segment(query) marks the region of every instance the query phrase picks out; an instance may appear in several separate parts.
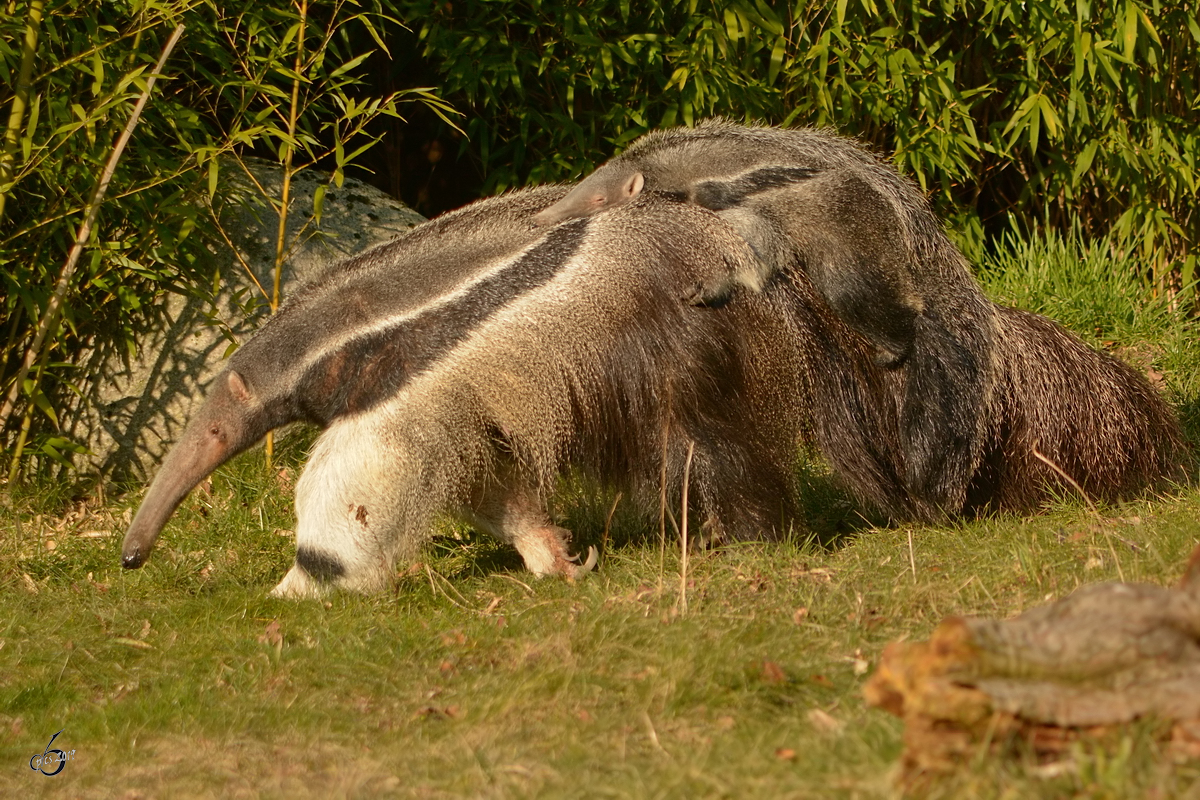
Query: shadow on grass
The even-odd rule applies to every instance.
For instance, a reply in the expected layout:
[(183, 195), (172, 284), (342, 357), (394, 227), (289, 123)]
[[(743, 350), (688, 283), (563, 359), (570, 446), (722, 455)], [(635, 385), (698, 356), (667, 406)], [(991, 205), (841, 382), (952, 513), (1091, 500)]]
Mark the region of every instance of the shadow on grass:
[[(586, 554), (588, 547), (596, 547), (603, 557), (606, 550), (621, 548), (658, 548), (662, 537), (656, 514), (642, 513), (627, 500), (577, 478), (565, 480), (553, 505), (555, 522), (572, 532), (571, 553)], [(891, 526), (888, 519), (865, 509), (838, 486), (834, 478), (819, 464), (803, 468), (799, 476), (799, 514), (779, 541), (799, 550), (816, 549), (828, 554), (851, 544), (863, 532)], [(516, 550), (466, 526), (450, 526), (448, 533), (433, 537), (430, 543), (430, 555), (439, 559), (439, 570), (449, 579), (504, 573), (525, 573), (524, 563)], [(669, 508), (665, 531), (668, 547), (679, 547), (678, 508)], [(701, 536), (694, 539), (698, 547), (705, 547)]]
[(453, 582), (472, 577), (483, 577), (495, 574), (522, 573), (528, 575), (521, 557), (514, 548), (498, 541), (487, 534), (464, 528), (454, 533), (434, 536), (426, 546), (426, 553), (429, 559), (438, 561), (438, 573)]

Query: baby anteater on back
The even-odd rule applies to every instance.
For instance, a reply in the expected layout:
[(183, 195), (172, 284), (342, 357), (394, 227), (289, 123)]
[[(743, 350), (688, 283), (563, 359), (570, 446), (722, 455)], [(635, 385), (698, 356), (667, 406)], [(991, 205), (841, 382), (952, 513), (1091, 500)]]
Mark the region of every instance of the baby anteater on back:
[[(821, 131), (742, 126), (713, 119), (692, 129), (681, 128), (649, 133), (584, 179), (564, 199), (534, 217), (535, 224), (548, 225), (597, 213), (622, 205), (645, 191), (655, 191), (719, 212), (748, 242), (760, 258), (747, 269), (721, 276), (696, 288), (694, 299), (705, 304), (722, 303), (739, 284), (756, 292), (780, 270), (787, 267), (801, 247), (805, 267), (815, 287), (840, 317), (876, 345), (881, 363), (899, 364), (911, 349), (913, 318), (922, 305), (905, 273), (899, 214), (881, 190), (878, 160), (847, 139)], [(787, 236), (799, 231), (803, 235), (789, 242)]]
[(921, 517), (931, 519), (960, 510), (982, 451), (982, 419), (993, 385), (991, 366), (996, 312), (980, 291), (960, 253), (946, 237), (923, 196), (913, 184), (852, 140), (821, 130), (746, 126), (715, 119), (691, 128), (648, 133), (581, 182), (559, 202), (534, 217), (536, 224), (548, 225), (614, 208), (649, 190), (712, 209), (749, 243), (758, 260), (699, 286), (695, 294), (702, 303), (718, 304), (739, 285), (758, 291), (784, 272), (801, 272), (836, 318), (871, 345), (879, 366), (903, 372), (897, 387), (902, 481)]

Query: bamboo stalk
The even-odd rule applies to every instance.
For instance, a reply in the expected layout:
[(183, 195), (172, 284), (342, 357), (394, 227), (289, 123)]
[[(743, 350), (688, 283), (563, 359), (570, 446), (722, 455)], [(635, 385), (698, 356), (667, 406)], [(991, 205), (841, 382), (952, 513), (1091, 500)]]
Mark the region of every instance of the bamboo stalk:
[(75, 241), (57, 281), (54, 292), (40, 321), (33, 341), (26, 353), (16, 377), (0, 409), (0, 432), (7, 427), (17, 397), (30, 370), (41, 354), (42, 347), (53, 326), (57, 324), (59, 313), (81, 254), (89, 239), (106, 192), (121, 156), (139, 121), (157, 76), (162, 70), (168, 57), (184, 30), (181, 23), (175, 29), (166, 44), (153, 72), (148, 76), (146, 84), (123, 131), (115, 144), (86, 209), (85, 215), (76, 234)]
[(44, 8), (44, 0), (30, 0), (24, 39), (22, 46), (22, 58), (4, 138), (3, 149), (0, 153), (0, 219), (3, 218), (6, 200), (10, 190), (2, 188), (13, 178), (15, 157), (20, 138), (20, 133), (28, 100), (33, 63), (36, 55), (38, 34)]
[(271, 302), (272, 314), (277, 310), (280, 302), (282, 265), (286, 254), (286, 230), (291, 184), (293, 173), (294, 142), (299, 113), (300, 74), (303, 67), (304, 41), (307, 22), (307, 0), (300, 0), (300, 29), (297, 39), (297, 48), (295, 66), (296, 76), (293, 81), (288, 122), (288, 141), (284, 142), (283, 151), (284, 158), (279, 218), (273, 274), (273, 288)]
[[(280, 305), (282, 267), (286, 252), (287, 237), (286, 230), (293, 172), (294, 142), (299, 113), (300, 76), (304, 67), (304, 43), (307, 26), (307, 0), (300, 0), (300, 18), (295, 65), (296, 76), (293, 80), (288, 122), (288, 140), (283, 143), (283, 160), (282, 183), (275, 257), (273, 268), (273, 285), (270, 307), (273, 315)], [(271, 469), (273, 458), (274, 431), (267, 433), (264, 446), (267, 470)]]
[[(24, 413), (17, 441), (11, 455), (8, 481), (10, 485), (15, 485), (20, 477), (21, 458), (31, 429), (34, 409), (34, 403), (28, 403)], [(35, 386), (40, 384), (45, 369), (49, 354), (49, 349), (45, 349), (40, 357), (33, 382)]]

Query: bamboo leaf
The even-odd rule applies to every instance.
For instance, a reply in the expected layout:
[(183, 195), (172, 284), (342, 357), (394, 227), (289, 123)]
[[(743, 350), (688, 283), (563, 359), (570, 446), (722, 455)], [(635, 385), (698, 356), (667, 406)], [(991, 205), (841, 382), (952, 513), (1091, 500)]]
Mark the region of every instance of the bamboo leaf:
[(1127, 59), (1132, 59), (1135, 52), (1137, 36), (1138, 9), (1134, 0), (1126, 0), (1124, 8), (1124, 20), (1122, 41), (1124, 54)]
[(1094, 159), (1100, 145), (1100, 139), (1092, 139), (1083, 149), (1077, 159), (1072, 175), (1072, 184), (1078, 186), (1083, 175), (1090, 170)]
[(1037, 113), (1030, 113), (1027, 118), (1028, 122), (1026, 129), (1029, 145), (1030, 154), (1037, 153), (1040, 135), (1041, 119), (1041, 114)]
[(215, 158), (210, 158), (208, 162), (207, 172), (208, 184), (208, 192), (210, 201), (215, 198), (218, 186), (219, 172), (219, 161)]
[(349, 60), (338, 67), (328, 75), (327, 80), (333, 80), (348, 73), (356, 68), (373, 55), (372, 51), (367, 51)]
[(1154, 42), (1161, 47), (1162, 41), (1157, 30), (1148, 14), (1142, 8), (1138, 7), (1138, 15), (1140, 23)]
[(759, 28), (774, 36), (783, 36), (785, 32), (784, 25), (775, 8), (763, 0), (754, 0), (754, 7), (741, 6), (745, 15)]
[(1073, 40), (1074, 60), (1072, 76), (1072, 82), (1076, 84), (1082, 79), (1086, 67), (1091, 58), (1091, 48), (1090, 33), (1080, 30), (1077, 26)]
[(779, 36), (776, 40), (771, 52), (770, 63), (767, 80), (768, 85), (775, 85), (778, 79), (779, 74), (782, 68), (786, 52), (787, 41), (785, 37)]
[(1040, 94), (1035, 94), (1027, 97), (1018, 107), (1004, 128), (1001, 135), (1006, 135), (1018, 125), (1022, 121), (1027, 119), (1038, 105), (1040, 101)]
[(1038, 104), (1041, 116), (1047, 130), (1047, 134), (1050, 139), (1058, 139), (1060, 123), (1057, 113), (1054, 108), (1048, 97), (1041, 95)]
[(730, 41), (737, 41), (739, 37), (738, 17), (732, 8), (728, 8), (723, 13), (723, 17), (726, 33)]
[(36, 408), (40, 411), (57, 427), (59, 423), (57, 415), (49, 399), (44, 393), (41, 388), (38, 381), (32, 378), (29, 378), (24, 381), (24, 394)]
[(328, 186), (325, 184), (321, 184), (314, 190), (313, 199), (313, 217), (318, 226), (322, 220), (323, 212), (323, 206)]

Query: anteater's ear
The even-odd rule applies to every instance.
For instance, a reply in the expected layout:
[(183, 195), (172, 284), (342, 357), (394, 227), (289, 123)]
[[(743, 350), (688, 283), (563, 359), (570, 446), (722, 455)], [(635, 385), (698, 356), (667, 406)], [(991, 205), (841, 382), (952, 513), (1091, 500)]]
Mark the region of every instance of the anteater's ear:
[(624, 197), (628, 200), (632, 200), (640, 193), (644, 186), (644, 175), (640, 171), (634, 173), (625, 184), (623, 188)]
[(231, 370), (228, 374), (227, 380), (229, 389), (233, 397), (241, 403), (245, 405), (249, 405), (252, 399), (252, 395), (244, 379), (238, 372)]

